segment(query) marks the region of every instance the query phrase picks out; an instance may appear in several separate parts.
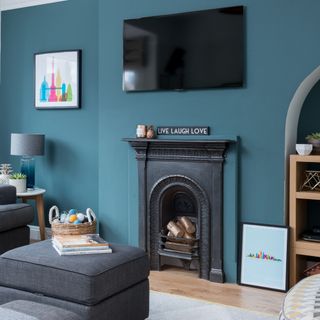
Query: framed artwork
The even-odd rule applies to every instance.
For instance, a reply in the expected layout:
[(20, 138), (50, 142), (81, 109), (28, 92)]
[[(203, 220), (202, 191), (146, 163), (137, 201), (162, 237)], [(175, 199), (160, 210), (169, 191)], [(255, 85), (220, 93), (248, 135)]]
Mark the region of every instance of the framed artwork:
[(248, 285), (250, 286), (267, 288), (282, 291), (287, 291), (288, 285), (287, 267), (288, 261), (288, 237), (289, 231), (288, 227), (270, 225), (243, 223), (242, 228), (241, 258), (240, 271), (240, 284)]
[(81, 94), (80, 90), (81, 78), (81, 50), (71, 50), (69, 51), (63, 51), (39, 53), (35, 54), (34, 58), (35, 64), (35, 82), (34, 87), (35, 107), (38, 109), (73, 109), (80, 108), (80, 100)]

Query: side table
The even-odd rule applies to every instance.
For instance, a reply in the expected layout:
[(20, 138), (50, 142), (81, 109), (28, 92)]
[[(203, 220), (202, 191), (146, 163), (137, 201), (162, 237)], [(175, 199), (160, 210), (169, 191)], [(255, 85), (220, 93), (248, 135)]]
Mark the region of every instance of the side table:
[(17, 193), (17, 198), (20, 198), (24, 204), (28, 200), (35, 200), (37, 209), (38, 220), (40, 233), (40, 238), (41, 240), (45, 240), (45, 230), (44, 209), (44, 205), (43, 196), (46, 191), (45, 189), (40, 188), (36, 188), (23, 193)]

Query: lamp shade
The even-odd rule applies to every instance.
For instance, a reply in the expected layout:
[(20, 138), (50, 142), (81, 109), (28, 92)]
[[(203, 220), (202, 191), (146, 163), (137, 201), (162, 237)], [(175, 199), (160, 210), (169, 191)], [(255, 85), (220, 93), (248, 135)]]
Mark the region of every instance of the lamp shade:
[(28, 134), (12, 133), (11, 136), (11, 155), (27, 156), (31, 156), (44, 155), (44, 147), (45, 135), (41, 134)]

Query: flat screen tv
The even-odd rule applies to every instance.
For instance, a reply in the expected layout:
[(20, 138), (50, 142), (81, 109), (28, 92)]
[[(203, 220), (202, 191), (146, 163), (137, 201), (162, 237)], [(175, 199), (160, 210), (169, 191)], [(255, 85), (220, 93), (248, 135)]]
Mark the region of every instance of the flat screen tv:
[(239, 87), (243, 86), (244, 52), (244, 10), (243, 6), (230, 7), (175, 14), (124, 20), (123, 63), (123, 91), (179, 90), (234, 87)]

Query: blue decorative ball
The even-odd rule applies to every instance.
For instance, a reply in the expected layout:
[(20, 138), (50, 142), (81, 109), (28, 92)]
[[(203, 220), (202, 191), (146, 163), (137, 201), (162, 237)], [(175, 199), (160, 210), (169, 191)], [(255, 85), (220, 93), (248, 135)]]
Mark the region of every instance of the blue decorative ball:
[(70, 209), (69, 212), (70, 215), (78, 213), (77, 212), (77, 210), (75, 209)]
[(81, 224), (81, 221), (77, 220), (76, 220), (72, 223), (75, 224)]

